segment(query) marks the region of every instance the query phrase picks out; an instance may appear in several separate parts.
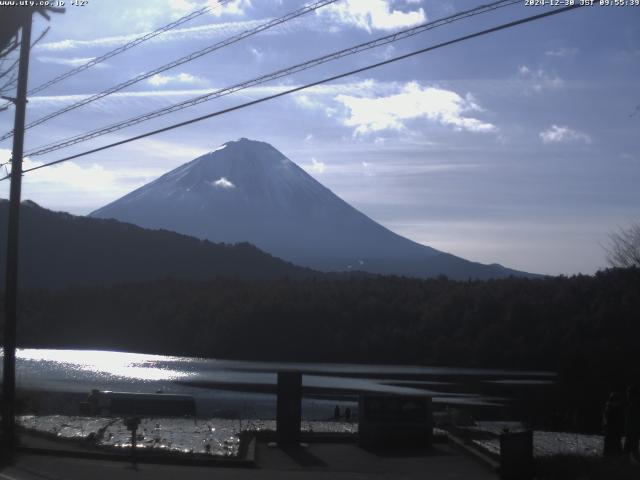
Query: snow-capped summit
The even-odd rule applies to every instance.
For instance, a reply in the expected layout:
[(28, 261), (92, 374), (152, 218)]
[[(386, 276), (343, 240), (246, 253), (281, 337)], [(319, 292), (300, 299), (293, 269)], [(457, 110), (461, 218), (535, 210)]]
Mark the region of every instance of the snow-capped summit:
[(248, 209), (248, 213), (275, 209), (281, 212), (290, 212), (298, 210), (318, 196), (330, 192), (269, 144), (241, 138), (240, 140), (228, 142), (209, 153), (170, 172), (140, 190), (144, 197), (161, 193), (175, 201), (200, 202), (206, 201), (209, 208), (225, 205)]
[(232, 243), (249, 242), (274, 255), (301, 265), (327, 271), (352, 269), (372, 272), (424, 276), (443, 274), (456, 278), (489, 278), (519, 273), (497, 266), (487, 266), (467, 261), (414, 242), (391, 232), (352, 207), (314, 179), (270, 144), (241, 138), (237, 141), (231, 141), (208, 153), (173, 170), (144, 186), (92, 213), (93, 217), (112, 218), (150, 228), (161, 228), (218, 242)]

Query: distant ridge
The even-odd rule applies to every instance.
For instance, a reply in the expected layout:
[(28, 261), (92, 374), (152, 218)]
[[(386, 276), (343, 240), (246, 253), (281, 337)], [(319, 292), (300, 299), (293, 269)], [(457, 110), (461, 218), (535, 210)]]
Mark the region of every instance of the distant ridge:
[[(30, 201), (24, 201), (21, 208), (19, 282), (24, 287), (61, 288), (75, 286), (95, 286), (170, 278), (189, 280), (207, 280), (221, 277), (247, 279), (305, 278), (315, 275), (311, 270), (298, 267), (267, 254), (248, 244), (228, 245), (216, 244), (168, 231), (150, 231), (137, 226), (116, 221), (83, 217), (47, 210)], [(6, 233), (8, 202), (0, 199), (0, 269), (5, 270)], [(0, 287), (5, 284), (2, 274)]]
[(497, 264), (487, 265), (469, 261), (415, 242), (394, 233), (352, 207), (314, 179), (270, 144), (244, 139), (232, 141), (167, 173), (159, 178), (90, 214), (97, 218), (112, 218), (149, 228), (170, 230), (217, 242), (249, 242), (276, 256), (296, 264), (324, 271), (340, 271), (357, 270), (374, 273), (404, 275), (424, 278), (445, 275), (453, 279), (484, 279), (534, 275), (509, 269)]

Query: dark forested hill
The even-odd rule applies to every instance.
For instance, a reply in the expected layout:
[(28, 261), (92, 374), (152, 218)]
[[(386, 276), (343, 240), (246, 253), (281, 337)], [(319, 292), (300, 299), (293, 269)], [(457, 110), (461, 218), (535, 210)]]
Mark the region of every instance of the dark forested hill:
[[(172, 232), (159, 230), (154, 231), (117, 221), (75, 216), (42, 208), (32, 202), (25, 201), (21, 210), (20, 251), (20, 282), (21, 286), (57, 288), (71, 286), (87, 286), (170, 278), (196, 280), (204, 280), (220, 277), (229, 277), (249, 279), (300, 278), (314, 275), (311, 270), (298, 267), (271, 256), (248, 244), (228, 245), (212, 243)], [(5, 261), (8, 202), (0, 199), (0, 272), (4, 272)], [(0, 279), (4, 283), (4, 275)]]
[(422, 280), (394, 277), (369, 277), (343, 276), (330, 279), (255, 281), (221, 279), (208, 282), (158, 281), (102, 288), (69, 289), (65, 291), (24, 293), (23, 340), (31, 345), (93, 347), (203, 356), (272, 360), (350, 361), (557, 369), (569, 364), (598, 366), (615, 359), (615, 363), (624, 363), (640, 344), (640, 269), (606, 271), (590, 276), (460, 282), (445, 279)]
[(582, 409), (589, 428), (598, 428), (602, 404), (611, 389), (640, 381), (640, 364), (636, 361), (640, 340), (640, 269), (605, 271), (589, 276), (461, 282), (442, 279), (423, 280), (393, 277), (357, 276), (320, 277), (299, 281), (212, 280), (208, 282), (160, 281), (108, 287), (22, 292), (18, 340), (21, 346), (115, 349), (129, 351), (262, 360), (299, 360), (333, 362), (398, 363), (461, 366), (547, 369), (559, 372), (562, 390), (558, 398), (549, 398), (549, 408)]
[(34, 347), (91, 348), (225, 358), (338, 362), (391, 363), (479, 367), (493, 367), (556, 370), (560, 375), (561, 396), (548, 399), (551, 410), (563, 403), (566, 411), (582, 410), (589, 428), (598, 428), (602, 404), (613, 387), (621, 389), (632, 382), (640, 382), (640, 364), (636, 361), (640, 340), (640, 269), (602, 271), (594, 276), (559, 277), (540, 279), (513, 278), (489, 281), (453, 281), (443, 278), (424, 280), (393, 277), (361, 276), (320, 277), (294, 281), (285, 279), (268, 281), (217, 279), (206, 283), (168, 280), (107, 287), (21, 292), (18, 345)]

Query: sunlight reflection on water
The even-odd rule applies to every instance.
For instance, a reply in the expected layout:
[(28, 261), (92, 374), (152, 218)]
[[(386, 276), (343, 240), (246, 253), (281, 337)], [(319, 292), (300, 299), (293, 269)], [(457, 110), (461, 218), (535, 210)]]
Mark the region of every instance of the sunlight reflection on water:
[[(379, 365), (267, 362), (195, 358), (96, 350), (50, 349), (21, 349), (17, 351), (16, 376), (19, 388), (36, 391), (88, 393), (92, 389), (153, 393), (158, 391), (193, 395), (200, 408), (209, 409), (214, 413), (225, 405), (233, 405), (240, 401), (273, 406), (278, 371), (296, 370), (303, 373), (303, 385), (311, 393), (331, 398), (331, 402), (346, 395), (352, 399), (360, 393), (369, 392), (429, 396), (439, 403), (497, 406), (507, 401), (507, 391), (512, 383), (543, 386), (555, 383), (555, 375), (551, 372), (395, 365)], [(504, 386), (505, 391), (492, 391), (490, 395), (478, 388), (480, 383), (487, 385)], [(471, 379), (476, 383), (465, 385), (465, 379)]]
[(35, 362), (50, 362), (66, 369), (78, 370), (100, 376), (113, 376), (131, 380), (146, 381), (167, 381), (183, 379), (191, 376), (195, 373), (167, 368), (162, 363), (166, 362), (180, 360), (184, 362), (186, 359), (167, 356), (92, 350), (65, 350), (43, 349), (20, 349), (17, 353), (17, 359)]

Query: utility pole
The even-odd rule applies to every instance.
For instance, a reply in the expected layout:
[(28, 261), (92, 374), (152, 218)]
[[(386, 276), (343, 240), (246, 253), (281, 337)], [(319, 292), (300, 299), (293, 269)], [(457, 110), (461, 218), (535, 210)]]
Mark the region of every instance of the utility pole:
[(5, 299), (4, 351), (3, 360), (2, 416), (2, 445), (6, 460), (12, 460), (16, 445), (15, 410), (15, 363), (16, 341), (17, 306), (19, 215), (20, 211), (25, 115), (27, 99), (27, 84), (31, 38), (32, 14), (28, 14), (21, 28), (21, 40), (17, 92), (17, 96), (15, 100), (15, 112), (14, 131), (11, 168), (6, 269)]

